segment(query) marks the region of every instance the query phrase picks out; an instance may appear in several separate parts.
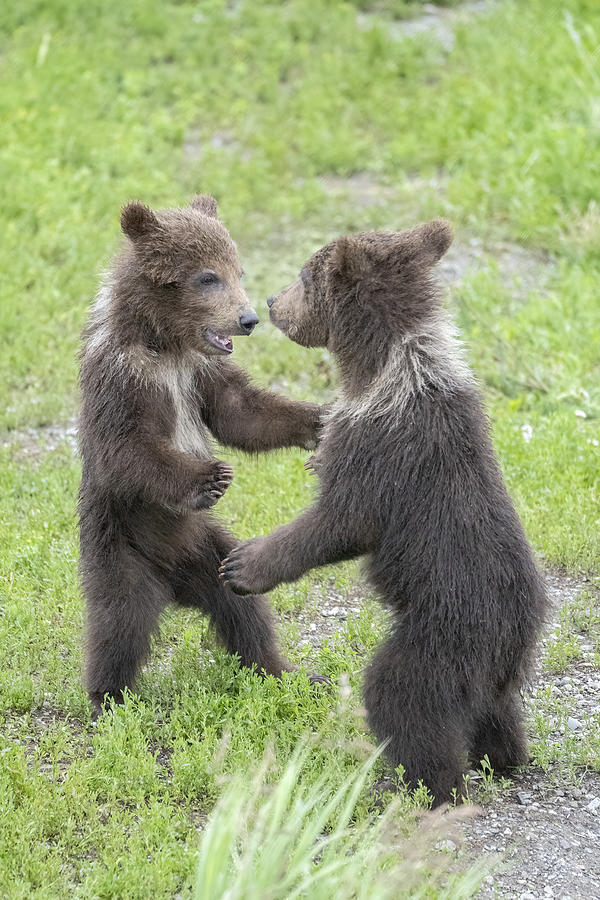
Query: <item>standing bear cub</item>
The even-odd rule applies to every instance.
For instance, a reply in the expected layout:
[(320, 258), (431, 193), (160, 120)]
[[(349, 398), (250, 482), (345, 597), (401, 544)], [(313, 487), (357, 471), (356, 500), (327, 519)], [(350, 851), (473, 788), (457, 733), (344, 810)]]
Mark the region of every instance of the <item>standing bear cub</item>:
[(392, 631), (366, 672), (365, 701), (370, 725), (395, 766), (402, 764), (409, 787), (422, 780), (439, 803), (461, 795), (465, 768), (487, 754), (495, 771), (526, 762), (528, 756), (519, 695), (547, 608), (544, 588), (495, 459), (478, 390), (441, 303), (431, 271), (451, 243), (450, 225), (439, 219), (401, 233), (367, 233), (340, 239), (319, 250), (303, 267), (298, 281), (268, 301), (273, 323), (300, 345), (327, 347), (338, 360), (342, 383), (341, 396), (331, 411), (313, 464), (321, 480), (318, 501), (294, 522), (235, 548), (220, 569), (225, 582), (240, 594), (268, 591), (281, 582), (294, 581), (311, 568), (366, 554), (371, 582), (393, 614)]
[(249, 334), (258, 320), (240, 283), (242, 273), (233, 241), (217, 217), (216, 201), (210, 196), (197, 196), (188, 208), (154, 212), (141, 203), (131, 203), (122, 210), (121, 224), (128, 241), (100, 289), (84, 338), (81, 362), (80, 443), (83, 467), (79, 502), (82, 582), (87, 604), (86, 687), (97, 712), (106, 695), (121, 701), (124, 687), (132, 687), (163, 608), (171, 602), (194, 607), (209, 615), (224, 646), (244, 664), (275, 675), (290, 667), (279, 652), (267, 600), (259, 594), (244, 602), (218, 579), (218, 563), (237, 542), (209, 512), (232, 480), (232, 468), (212, 457), (211, 434), (223, 443), (251, 452), (291, 446), (315, 448), (320, 408), (310, 403), (294, 403), (252, 386), (244, 373), (227, 358), (234, 351), (231, 336)]

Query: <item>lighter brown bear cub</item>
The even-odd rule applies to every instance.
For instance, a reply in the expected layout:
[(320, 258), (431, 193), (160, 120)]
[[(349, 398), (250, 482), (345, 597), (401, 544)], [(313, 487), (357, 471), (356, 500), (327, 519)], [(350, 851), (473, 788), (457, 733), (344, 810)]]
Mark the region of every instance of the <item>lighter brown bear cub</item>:
[(311, 403), (295, 403), (251, 385), (246, 375), (228, 358), (233, 351), (232, 335), (249, 334), (258, 320), (241, 285), (242, 272), (233, 241), (218, 218), (215, 199), (198, 195), (187, 208), (154, 212), (141, 203), (131, 203), (122, 210), (121, 224), (128, 241), (103, 282), (84, 334), (80, 378), (82, 394), (80, 444), (83, 467), (79, 504), (81, 550), (80, 569), (87, 606), (86, 684), (96, 712), (106, 695), (121, 701), (124, 687), (132, 687), (163, 609), (171, 602), (196, 608), (209, 615), (224, 646), (245, 664), (275, 675), (290, 667), (278, 650), (268, 602), (260, 594), (243, 601), (217, 578), (218, 563), (237, 542), (209, 512), (231, 482), (233, 469), (213, 457), (212, 439), (251, 452), (291, 446), (315, 447), (320, 408)]
[(222, 566), (222, 578), (239, 594), (270, 590), (281, 582), (293, 581), (313, 567), (366, 555), (371, 582), (394, 616), (391, 632), (368, 669), (365, 681), (365, 702), (371, 727), (395, 766), (402, 764), (411, 788), (423, 781), (439, 803), (462, 793), (465, 768), (487, 756), (497, 772), (528, 760), (519, 694), (547, 608), (544, 588), (495, 459), (479, 392), (440, 300), (431, 270), (452, 241), (449, 224), (439, 219), (404, 232), (368, 233), (337, 240), (317, 252), (303, 267), (299, 280), (269, 300), (273, 323), (302, 346), (325, 346), (336, 356), (342, 380), (342, 394), (331, 411), (313, 464), (321, 480), (318, 501), (294, 522), (236, 548)]

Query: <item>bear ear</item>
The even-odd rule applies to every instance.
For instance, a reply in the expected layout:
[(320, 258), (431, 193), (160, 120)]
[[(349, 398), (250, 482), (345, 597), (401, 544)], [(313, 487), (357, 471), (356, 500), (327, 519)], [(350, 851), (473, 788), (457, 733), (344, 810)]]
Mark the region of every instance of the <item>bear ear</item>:
[(359, 237), (346, 236), (338, 238), (334, 245), (331, 263), (333, 273), (341, 275), (353, 281), (357, 280), (364, 273), (366, 268), (371, 263), (369, 250), (364, 241)]
[(140, 202), (135, 201), (128, 204), (121, 210), (121, 226), (123, 233), (133, 240), (140, 238), (155, 229), (158, 225), (158, 220), (150, 208), (146, 205)]
[(421, 224), (406, 232), (402, 233), (402, 243), (407, 252), (407, 256), (414, 261), (426, 266), (433, 266), (439, 261), (449, 248), (453, 238), (451, 226), (447, 220), (438, 218), (429, 222)]
[(217, 205), (215, 198), (207, 194), (195, 194), (190, 203), (190, 207), (198, 210), (209, 217), (218, 218)]

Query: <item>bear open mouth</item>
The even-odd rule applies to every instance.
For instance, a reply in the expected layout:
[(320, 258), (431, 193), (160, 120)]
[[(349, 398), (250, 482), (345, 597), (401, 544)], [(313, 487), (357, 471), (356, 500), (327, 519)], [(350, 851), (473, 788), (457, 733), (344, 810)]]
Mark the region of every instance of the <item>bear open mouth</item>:
[(216, 333), (209, 329), (206, 329), (206, 337), (211, 344), (218, 349), (226, 353), (232, 353), (234, 349), (231, 337), (224, 336)]

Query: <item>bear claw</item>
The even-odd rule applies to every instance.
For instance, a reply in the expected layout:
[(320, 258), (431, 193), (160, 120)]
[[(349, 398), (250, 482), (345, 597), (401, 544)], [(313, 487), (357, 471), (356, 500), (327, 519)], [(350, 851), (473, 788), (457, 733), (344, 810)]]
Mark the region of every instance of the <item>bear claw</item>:
[(241, 546), (233, 549), (229, 554), (222, 562), (218, 569), (219, 579), (223, 581), (236, 593), (240, 595), (252, 594), (257, 592), (244, 587), (243, 582), (239, 581), (238, 566), (236, 559), (238, 552), (241, 548)]
[(205, 509), (214, 506), (223, 495), (228, 488), (232, 481), (234, 476), (234, 470), (229, 464), (222, 462), (217, 462), (212, 472), (206, 476), (206, 480), (200, 483), (197, 488), (195, 495), (191, 500), (192, 508), (199, 509)]

